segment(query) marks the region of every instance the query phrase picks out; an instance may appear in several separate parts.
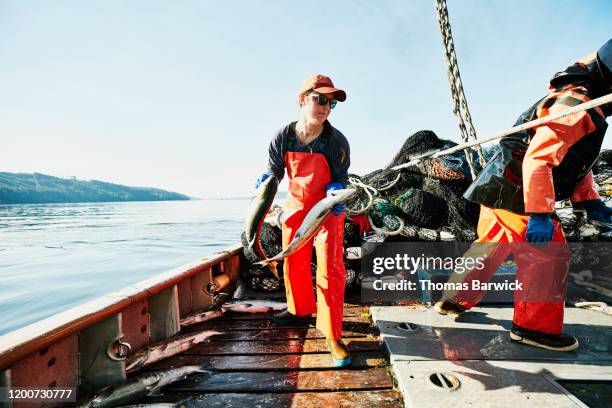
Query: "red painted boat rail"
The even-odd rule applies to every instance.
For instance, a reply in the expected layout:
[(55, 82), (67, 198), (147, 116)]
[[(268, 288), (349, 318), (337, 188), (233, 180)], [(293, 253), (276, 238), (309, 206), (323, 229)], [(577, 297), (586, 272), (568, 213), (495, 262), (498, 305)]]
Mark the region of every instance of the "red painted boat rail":
[(180, 331), (180, 319), (193, 312), (212, 305), (215, 276), (227, 275), (220, 281), (235, 283), (238, 277), (240, 245), (232, 247), (188, 264), (176, 268), (73, 308), (0, 337), (0, 387), (57, 387), (78, 387), (79, 394), (87, 393), (105, 386), (125, 382), (125, 359), (128, 353), (133, 353), (149, 344), (167, 339)]

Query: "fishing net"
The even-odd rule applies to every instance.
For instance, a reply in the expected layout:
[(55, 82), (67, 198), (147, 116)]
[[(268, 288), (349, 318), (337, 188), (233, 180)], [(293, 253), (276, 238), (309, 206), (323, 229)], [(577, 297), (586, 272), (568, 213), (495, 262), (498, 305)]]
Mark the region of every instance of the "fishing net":
[(281, 282), (273, 277), (269, 276), (259, 276), (256, 271), (254, 274), (250, 274), (245, 280), (250, 288), (257, 291), (268, 292), (272, 292), (281, 289)]
[[(282, 285), (280, 281), (274, 277), (268, 267), (254, 264), (262, 259), (254, 252), (248, 249), (246, 239), (246, 234), (243, 232), (241, 236), (243, 247), (243, 254), (247, 261), (246, 266), (241, 268), (241, 277), (251, 289), (267, 292), (278, 290)], [(265, 255), (269, 258), (274, 256), (282, 251), (282, 231), (278, 228), (264, 222), (261, 227), (260, 232), (260, 242)], [(279, 261), (276, 268), (282, 279), (283, 265), (283, 261)]]
[[(263, 222), (260, 231), (260, 242), (265, 255), (270, 258), (281, 252), (282, 248), (282, 234), (281, 230), (265, 222)], [(262, 260), (256, 253), (248, 248), (245, 231), (241, 235), (241, 240), (243, 247), (243, 252), (248, 261), (253, 262), (258, 262)]]
[[(359, 213), (364, 210), (370, 215), (375, 227), (380, 228), (377, 232), (384, 234), (392, 234), (395, 230), (390, 229), (398, 224), (398, 216), (405, 225), (434, 229), (446, 228), (459, 240), (473, 240), (479, 212), (479, 206), (464, 199), (462, 195), (472, 181), (470, 170), (463, 151), (457, 152), (437, 158), (425, 158), (408, 167), (398, 170), (393, 170), (394, 166), (402, 165), (421, 155), (457, 146), (455, 142), (438, 138), (433, 131), (424, 130), (418, 132), (407, 138), (400, 150), (385, 168), (367, 174), (361, 177), (353, 175), (353, 185), (359, 188), (357, 197), (347, 205), (350, 211)], [(381, 200), (390, 203), (397, 211), (387, 208), (382, 210), (374, 204)], [(495, 154), (497, 147), (483, 148), (483, 153), (487, 159)], [(388, 215), (394, 215), (394, 220), (387, 216), (387, 226), (382, 219)], [(479, 164), (475, 162), (476, 170), (480, 170)], [(414, 238), (418, 240), (419, 236), (415, 233)]]
[(398, 216), (401, 214), (401, 210), (393, 205), (388, 201), (384, 199), (377, 198), (375, 199), (371, 208), (368, 212), (368, 214), (374, 226), (379, 228), (384, 226), (385, 222), (384, 221), (385, 217), (389, 223), (392, 218), (394, 217), (388, 217), (389, 215)]
[(358, 272), (356, 272), (360, 269), (360, 265), (355, 265), (355, 263), (353, 262), (345, 262), (346, 276), (346, 282), (345, 287), (349, 287), (355, 283), (356, 283), (357, 275)]
[(360, 231), (360, 229), (358, 225), (354, 223), (347, 217), (344, 227), (344, 248), (357, 247), (361, 246), (362, 241)]
[(409, 223), (420, 227), (439, 228), (447, 224), (448, 214), (448, 206), (443, 199), (427, 191), (413, 188), (410, 188), (403, 193), (395, 198), (394, 202), (397, 207), (401, 209), (405, 218)]
[(603, 150), (601, 153), (597, 161), (592, 170), (593, 170), (594, 179), (600, 189), (599, 192), (605, 202), (612, 200), (612, 150)]
[[(433, 131), (423, 130), (409, 136), (387, 166), (361, 176), (353, 174), (349, 176), (349, 187), (357, 188), (357, 195), (347, 204), (348, 208), (344, 231), (344, 248), (360, 247), (362, 242), (407, 241), (437, 241), (452, 240), (470, 242), (476, 239), (476, 228), (480, 209), (478, 205), (463, 198), (463, 194), (472, 181), (471, 173), (463, 151), (435, 158), (425, 158), (408, 167), (393, 171), (393, 167), (407, 163), (420, 155), (456, 146), (455, 142), (438, 138)], [(569, 241), (600, 241), (612, 240), (612, 233), (599, 233), (595, 227), (588, 223), (584, 214), (570, 210), (558, 214)], [(604, 150), (593, 168), (594, 178), (599, 187), (602, 198), (609, 199), (612, 194), (612, 151)], [(268, 225), (268, 219), (262, 228), (261, 239), (266, 255), (273, 256), (281, 251), (280, 213), (270, 219), (277, 220)], [(266, 269), (249, 267), (246, 275), (254, 277), (250, 287), (258, 287), (262, 290), (277, 290), (282, 284), (272, 277)], [(345, 260), (348, 286), (361, 280), (360, 259)], [(481, 148), (487, 161), (499, 151), (499, 144)], [(313, 276), (316, 270), (316, 257), (313, 250)], [(474, 165), (477, 172), (481, 170), (479, 162), (475, 160)], [(282, 272), (282, 262), (278, 270)], [(271, 282), (265, 279), (271, 279), (278, 283)]]

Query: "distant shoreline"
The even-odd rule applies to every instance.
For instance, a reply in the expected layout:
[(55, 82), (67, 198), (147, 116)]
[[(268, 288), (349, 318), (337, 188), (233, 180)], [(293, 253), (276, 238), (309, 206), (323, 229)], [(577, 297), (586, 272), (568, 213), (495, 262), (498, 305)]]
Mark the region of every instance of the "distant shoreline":
[(132, 187), (95, 180), (79, 180), (75, 178), (65, 179), (38, 173), (16, 173), (0, 172), (0, 204), (65, 204), (88, 203), (117, 202), (177, 201), (187, 201), (193, 199), (187, 195), (155, 188), (145, 187)]
[(20, 203), (0, 203), (0, 207), (6, 206), (25, 205), (61, 205), (84, 204), (103, 204), (126, 203), (150, 203), (165, 202), (188, 201), (202, 201), (199, 199), (192, 199), (188, 200), (141, 200), (119, 201), (93, 201), (71, 202), (60, 202)]

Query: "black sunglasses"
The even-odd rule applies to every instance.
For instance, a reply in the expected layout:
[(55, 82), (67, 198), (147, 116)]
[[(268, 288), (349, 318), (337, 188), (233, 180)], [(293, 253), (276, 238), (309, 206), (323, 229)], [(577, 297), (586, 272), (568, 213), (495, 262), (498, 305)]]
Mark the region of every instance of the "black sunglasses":
[(320, 94), (310, 93), (310, 95), (314, 97), (318, 105), (323, 106), (327, 105), (329, 102), (330, 109), (334, 109), (337, 103), (337, 100), (328, 98), (324, 95)]

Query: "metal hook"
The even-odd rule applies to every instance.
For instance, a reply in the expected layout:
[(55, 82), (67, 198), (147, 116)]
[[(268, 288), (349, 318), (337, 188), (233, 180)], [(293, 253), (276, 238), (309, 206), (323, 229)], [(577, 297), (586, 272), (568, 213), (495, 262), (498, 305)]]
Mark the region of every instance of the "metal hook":
[(204, 293), (210, 296), (214, 296), (216, 294), (217, 290), (217, 286), (216, 284), (211, 282), (212, 283), (208, 283), (204, 288)]

